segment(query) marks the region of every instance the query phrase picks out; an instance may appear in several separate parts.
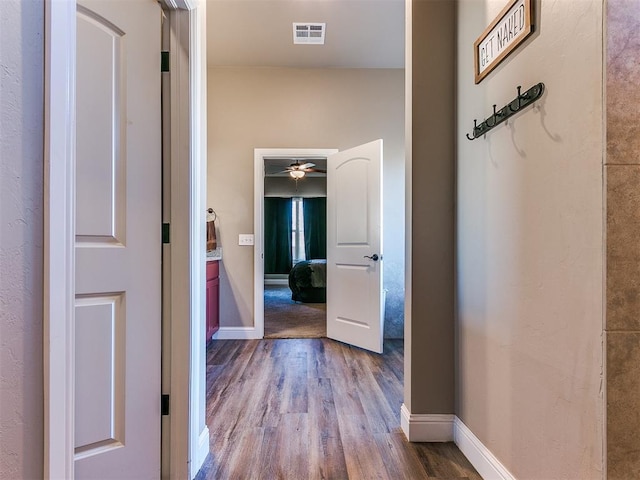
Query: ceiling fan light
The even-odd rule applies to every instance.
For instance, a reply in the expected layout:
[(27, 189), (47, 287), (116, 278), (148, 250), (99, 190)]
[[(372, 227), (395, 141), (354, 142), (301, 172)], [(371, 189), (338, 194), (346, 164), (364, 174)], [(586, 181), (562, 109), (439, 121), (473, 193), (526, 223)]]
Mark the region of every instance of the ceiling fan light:
[(305, 176), (305, 172), (302, 170), (293, 170), (289, 171), (290, 176), (296, 179), (299, 179)]

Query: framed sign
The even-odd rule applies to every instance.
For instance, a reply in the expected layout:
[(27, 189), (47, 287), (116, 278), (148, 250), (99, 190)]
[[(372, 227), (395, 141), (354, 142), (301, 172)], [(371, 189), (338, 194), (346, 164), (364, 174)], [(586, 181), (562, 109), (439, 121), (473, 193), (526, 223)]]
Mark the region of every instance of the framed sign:
[(533, 32), (532, 13), (532, 0), (511, 0), (474, 43), (475, 83), (477, 84)]

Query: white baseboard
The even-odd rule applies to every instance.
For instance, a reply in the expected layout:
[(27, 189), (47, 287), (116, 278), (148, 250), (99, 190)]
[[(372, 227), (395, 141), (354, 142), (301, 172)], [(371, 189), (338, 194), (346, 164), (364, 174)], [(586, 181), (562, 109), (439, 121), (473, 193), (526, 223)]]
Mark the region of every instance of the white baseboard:
[(195, 453), (196, 457), (192, 461), (191, 474), (191, 478), (195, 478), (198, 472), (204, 463), (209, 453), (210, 449), (210, 432), (208, 426), (205, 426), (199, 435), (197, 451)]
[(493, 454), (473, 433), (457, 416), (446, 414), (412, 414), (404, 403), (401, 408), (401, 428), (410, 442), (447, 442), (454, 441), (460, 450), (475, 468), (484, 480), (517, 480)]
[(286, 279), (265, 279), (264, 284), (266, 286), (289, 286), (288, 279), (289, 278), (284, 278)]
[(217, 340), (229, 340), (234, 339), (241, 340), (256, 339), (260, 339), (264, 336), (254, 327), (221, 327), (212, 337), (212, 339)]
[(510, 473), (493, 454), (473, 433), (457, 416), (454, 422), (454, 440), (457, 446), (478, 472), (483, 479), (488, 480), (516, 480), (515, 476)]
[(448, 442), (453, 441), (454, 415), (450, 414), (411, 414), (404, 403), (401, 408), (401, 426), (407, 438), (410, 442)]
[(280, 275), (276, 274), (265, 274), (264, 279), (264, 286), (269, 285), (288, 286), (288, 281), (289, 277), (285, 274)]

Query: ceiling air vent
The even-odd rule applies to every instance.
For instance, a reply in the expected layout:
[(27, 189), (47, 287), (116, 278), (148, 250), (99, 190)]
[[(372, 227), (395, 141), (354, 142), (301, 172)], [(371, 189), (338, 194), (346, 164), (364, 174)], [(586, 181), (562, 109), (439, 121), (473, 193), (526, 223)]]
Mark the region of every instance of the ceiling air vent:
[(326, 24), (324, 23), (293, 23), (293, 44), (309, 44), (324, 45)]

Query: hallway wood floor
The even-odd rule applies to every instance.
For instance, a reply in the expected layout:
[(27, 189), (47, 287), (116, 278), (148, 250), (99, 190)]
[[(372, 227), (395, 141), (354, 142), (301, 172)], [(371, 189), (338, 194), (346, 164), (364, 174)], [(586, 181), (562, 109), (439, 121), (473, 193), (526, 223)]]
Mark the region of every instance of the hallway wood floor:
[(385, 355), (374, 354), (324, 338), (241, 341), (225, 340), (210, 342), (207, 354), (207, 420), (211, 436), (211, 453), (197, 479), (266, 479), (307, 480), (414, 479), (482, 480), (453, 443), (429, 444), (410, 444), (400, 429), (400, 411), (403, 395), (403, 340), (385, 341)]

